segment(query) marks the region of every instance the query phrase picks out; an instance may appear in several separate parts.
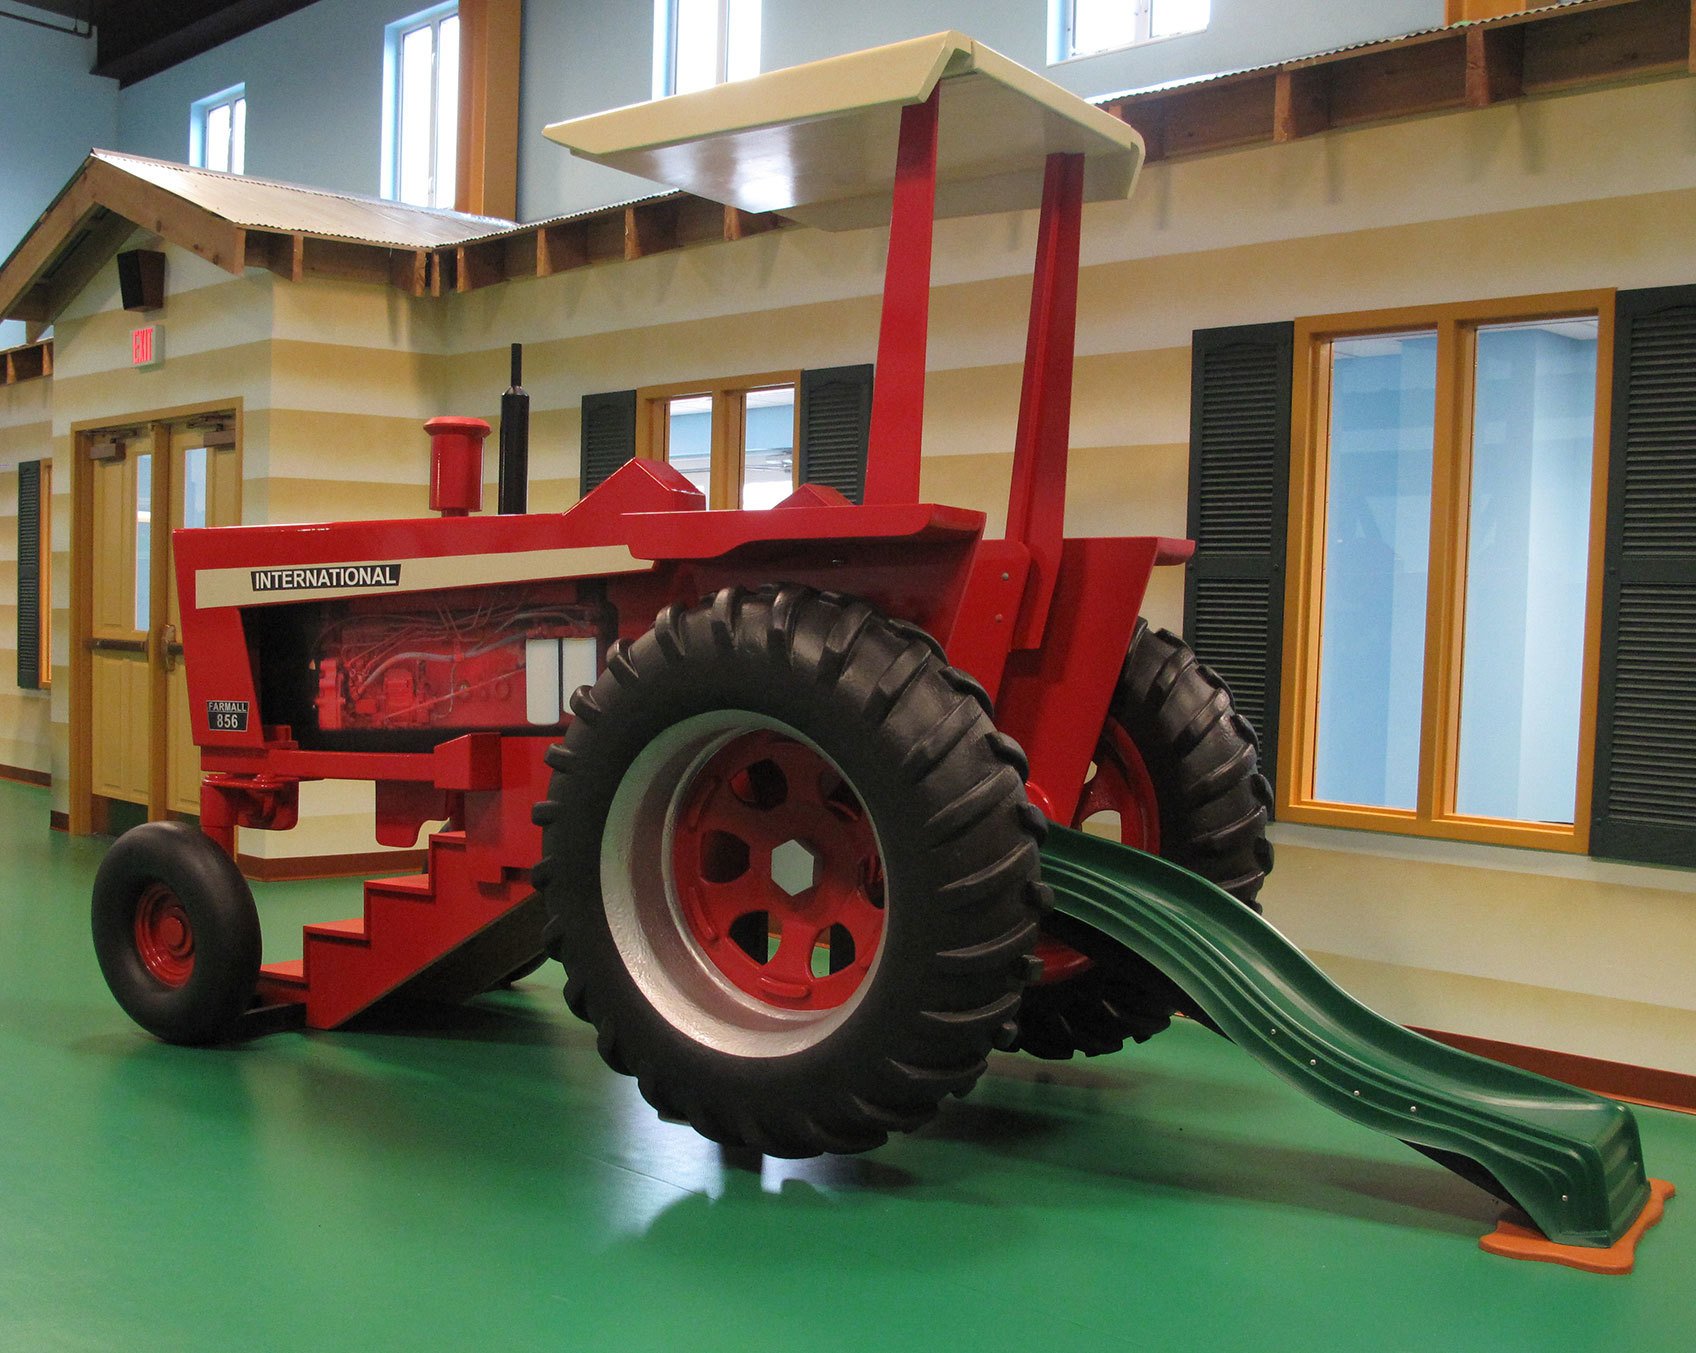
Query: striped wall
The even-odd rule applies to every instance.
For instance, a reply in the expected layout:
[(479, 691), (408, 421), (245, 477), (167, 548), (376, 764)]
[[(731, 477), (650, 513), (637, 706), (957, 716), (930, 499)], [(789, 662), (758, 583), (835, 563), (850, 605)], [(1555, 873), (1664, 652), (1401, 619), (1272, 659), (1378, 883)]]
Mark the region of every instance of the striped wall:
[[(52, 381), (39, 379), (0, 388), (0, 774), (15, 772), (46, 774), (51, 772), (51, 691), (23, 690), (16, 685), (18, 560), (17, 541), (20, 462), (52, 458), (51, 413)], [(64, 604), (69, 563), (64, 547), (69, 535), (63, 520), (53, 520), (51, 540), (55, 550), (43, 589), (51, 588), (56, 604)], [(56, 630), (53, 637), (55, 653), (65, 652)]]
[[(1087, 209), (1068, 510), (1072, 534), (1184, 531), (1190, 334), (1196, 328), (1411, 304), (1696, 280), (1695, 79), (1676, 79), (1379, 126), (1150, 167), (1135, 202)], [(418, 424), (435, 413), (496, 414), (509, 341), (526, 343), (526, 384), (533, 394), (532, 507), (555, 511), (575, 501), (581, 395), (666, 381), (872, 359), (885, 238), (879, 230), (833, 235), (796, 229), (421, 302), (375, 286), (230, 277), (173, 250), (166, 366), (151, 374), (124, 370), (128, 324), (103, 273), (61, 325), (50, 429), (57, 445), (75, 420), (194, 400), (239, 396), (244, 408), (244, 517), (251, 522), (394, 516), (422, 511), (426, 447)], [(1265, 895), (1269, 915), (1343, 980), (1394, 1017), (1438, 1028), (1696, 1073), (1696, 877), (1520, 851), (1279, 826), (1280, 865)], [(944, 222), (939, 229), (923, 476), (925, 495), (982, 509), (1000, 530), (1009, 473), (1034, 223), (1030, 216)], [(250, 854), (370, 850), (368, 790), (314, 786), (305, 826), (284, 836), (244, 835)], [(1163, 570), (1146, 609), (1158, 624), (1180, 622), (1181, 577)], [(51, 762), (62, 775), (65, 712), (57, 698)]]
[[(129, 336), (138, 318), (120, 309), (114, 265), (104, 269), (57, 323), (58, 340), (68, 358), (55, 366), (52, 431), (68, 453), (73, 427), (192, 404), (225, 403), (242, 409), (242, 519), (248, 523), (419, 515), (426, 507), (427, 444), (419, 425), (438, 412), (448, 359), (440, 353), (440, 318), (427, 304), (385, 289), (333, 281), (290, 287), (259, 271), (235, 277), (182, 250), (166, 245), (168, 303), (153, 319), (165, 330), (166, 360), (154, 369), (129, 367)], [(303, 830), (291, 833), (243, 832), (241, 853), (263, 858), (374, 852), (371, 787), (367, 784), (313, 783), (302, 787)], [(55, 710), (55, 807), (66, 807), (69, 706)], [(139, 232), (126, 247), (159, 247), (157, 239)], [(67, 476), (55, 478), (55, 490), (70, 499)]]

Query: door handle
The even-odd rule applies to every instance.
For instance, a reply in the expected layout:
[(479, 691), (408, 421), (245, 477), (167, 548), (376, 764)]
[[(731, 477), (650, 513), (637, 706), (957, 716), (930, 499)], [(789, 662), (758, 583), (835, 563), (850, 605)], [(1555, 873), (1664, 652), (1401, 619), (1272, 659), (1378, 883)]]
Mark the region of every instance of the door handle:
[(160, 641), (164, 659), (164, 668), (166, 672), (174, 672), (184, 651), (183, 646), (179, 639), (175, 625), (167, 623), (160, 628)]

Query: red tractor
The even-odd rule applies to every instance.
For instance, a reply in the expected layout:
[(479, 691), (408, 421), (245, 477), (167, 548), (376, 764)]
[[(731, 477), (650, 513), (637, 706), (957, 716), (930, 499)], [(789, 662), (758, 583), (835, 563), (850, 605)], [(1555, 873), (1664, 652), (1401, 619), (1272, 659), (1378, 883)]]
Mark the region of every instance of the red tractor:
[[(391, 994), (466, 999), (548, 953), (565, 964), (569, 1008), (596, 1027), (601, 1055), (658, 1109), (717, 1141), (786, 1156), (865, 1150), (929, 1120), (945, 1095), (968, 1092), (996, 1047), (1061, 1058), (1151, 1036), (1180, 1008), (1218, 1028), (1335, 1109), (1407, 1140), (1529, 1208), (1547, 1233), (1581, 1246), (1611, 1245), (1649, 1203), (1630, 1117), (1587, 1095), (1571, 1100), (1550, 1144), (1526, 1147), (1510, 1099), (1546, 1112), (1549, 1083), (1440, 1049), (1375, 1018), (1326, 983), (1251, 910), (1271, 858), (1255, 740), (1224, 687), (1177, 639), (1137, 619), (1152, 569), (1188, 558), (1188, 541), (1063, 536), (1081, 206), (1129, 194), (1141, 162), (1141, 140), (1126, 125), (958, 34), (943, 34), (549, 128), (580, 154), (735, 205), (830, 228), (892, 215), (863, 504), (806, 484), (771, 511), (716, 511), (668, 464), (635, 459), (564, 514), (523, 514), (521, 454), (503, 455), (503, 515), (480, 517), (480, 422), (436, 419), (430, 520), (183, 530), (175, 538), (190, 696), (205, 775), (200, 826), (148, 823), (116, 842), (95, 887), (95, 947), (114, 995), (139, 1024), (171, 1042), (211, 1043), (290, 1021), (330, 1030)], [(983, 513), (919, 502), (920, 442), (933, 218), (1041, 205), (1006, 538), (985, 539)], [(408, 847), (435, 821), (423, 876), (368, 882), (363, 916), (306, 927), (302, 960), (262, 965), (257, 912), (231, 857), (233, 829), (294, 826), (300, 781), (374, 780), (379, 841)], [(1064, 830), (1115, 813), (1119, 845)], [(1624, 1132), (1636, 1174), (1614, 1160)]]

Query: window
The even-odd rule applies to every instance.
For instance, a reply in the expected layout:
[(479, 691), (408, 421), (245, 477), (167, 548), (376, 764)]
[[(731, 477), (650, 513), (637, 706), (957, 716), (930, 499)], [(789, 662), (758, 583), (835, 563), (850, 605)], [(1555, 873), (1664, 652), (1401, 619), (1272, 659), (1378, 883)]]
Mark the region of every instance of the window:
[(654, 97), (685, 93), (759, 74), (760, 67), (761, 15), (760, 0), (656, 0)]
[(1156, 40), (1204, 31), (1210, 20), (1211, 0), (1058, 0), (1060, 20), (1056, 59), (1093, 55)]
[(390, 25), (386, 31), (382, 195), (413, 205), (444, 208), (455, 206), (459, 111), (460, 23), (457, 4), (448, 2)]
[(706, 495), (708, 508), (770, 508), (791, 494), (796, 486), (797, 393), (799, 373), (790, 372), (674, 387), (657, 387), (638, 392), (639, 417), (646, 421), (646, 438), (638, 438), (650, 457), (668, 462)]
[(239, 174), (245, 172), (245, 138), (247, 107), (244, 85), (237, 85), (191, 105), (190, 163), (196, 167)]
[(874, 376), (870, 363), (582, 395), (580, 415), (579, 494), (588, 495), (635, 457), (667, 460), (701, 489), (710, 508), (773, 507), (802, 482), (857, 503), (863, 498)]
[(1297, 325), (1288, 608), (1280, 814), (1292, 820), (1577, 850), (1585, 848), (1599, 616), (1603, 427), (1611, 297), (1586, 295), (1301, 322)]

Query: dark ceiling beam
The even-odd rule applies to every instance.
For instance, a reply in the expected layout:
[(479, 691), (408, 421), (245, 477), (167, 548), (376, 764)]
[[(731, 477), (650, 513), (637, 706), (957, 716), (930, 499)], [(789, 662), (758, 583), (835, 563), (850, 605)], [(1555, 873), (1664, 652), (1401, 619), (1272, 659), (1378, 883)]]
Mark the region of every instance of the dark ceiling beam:
[(12, 0), (18, 7), (45, 11), (83, 22), (92, 22), (96, 0)]
[(117, 79), (121, 88), (140, 81), (284, 16), (308, 7), (312, 0), (140, 0), (96, 0), (96, 19), (98, 27), (95, 75)]

